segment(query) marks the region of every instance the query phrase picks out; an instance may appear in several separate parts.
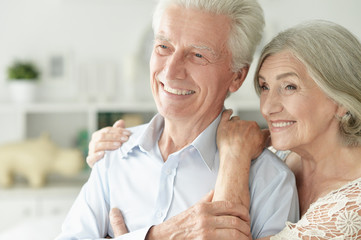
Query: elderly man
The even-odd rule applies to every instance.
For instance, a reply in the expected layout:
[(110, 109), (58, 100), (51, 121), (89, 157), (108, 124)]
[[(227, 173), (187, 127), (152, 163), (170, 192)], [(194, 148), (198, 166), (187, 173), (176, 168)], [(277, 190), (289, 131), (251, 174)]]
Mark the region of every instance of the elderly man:
[[(159, 113), (147, 124), (132, 128), (129, 140), (116, 150), (107, 152), (102, 160), (95, 164), (89, 179), (82, 189), (63, 225), (62, 232), (57, 239), (88, 239), (101, 238), (108, 235), (120, 239), (232, 239), (249, 238), (249, 227), (244, 225), (240, 219), (248, 221), (248, 214), (244, 207), (248, 200), (248, 195), (238, 202), (222, 201), (212, 201), (212, 194), (207, 194), (215, 187), (218, 171), (227, 165), (221, 164), (218, 157), (227, 155), (218, 153), (216, 142), (217, 127), (220, 122), (225, 99), (227, 95), (238, 90), (246, 77), (256, 46), (260, 40), (263, 26), (263, 13), (257, 2), (252, 0), (160, 0), (154, 13), (153, 24), (155, 39), (150, 65), (150, 78), (152, 91)], [(279, 232), (284, 226), (285, 221), (296, 221), (298, 217), (298, 203), (294, 177), (285, 165), (269, 151), (262, 151), (262, 134), (255, 125), (250, 124), (245, 127), (244, 135), (251, 140), (240, 143), (244, 148), (243, 158), (251, 159), (260, 154), (258, 158), (252, 162), (250, 173), (245, 175), (246, 181), (250, 180), (250, 221), (253, 238), (263, 237)], [(112, 208), (120, 209), (129, 232), (120, 236), (113, 233), (108, 215)], [(229, 117), (223, 117), (222, 121), (229, 121)]]

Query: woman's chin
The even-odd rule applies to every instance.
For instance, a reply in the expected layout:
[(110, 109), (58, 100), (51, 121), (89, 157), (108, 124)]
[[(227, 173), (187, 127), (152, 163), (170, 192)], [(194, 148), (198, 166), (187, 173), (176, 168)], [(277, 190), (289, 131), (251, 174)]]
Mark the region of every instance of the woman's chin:
[(290, 145), (289, 144), (273, 143), (272, 141), (272, 147), (279, 151), (285, 151), (290, 149)]

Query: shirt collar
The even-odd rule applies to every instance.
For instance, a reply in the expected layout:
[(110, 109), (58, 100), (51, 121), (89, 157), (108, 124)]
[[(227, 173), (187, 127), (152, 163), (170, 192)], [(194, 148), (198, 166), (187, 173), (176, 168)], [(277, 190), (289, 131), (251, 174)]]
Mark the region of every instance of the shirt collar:
[(161, 133), (163, 132), (164, 121), (163, 117), (159, 114), (158, 114), (153, 117), (153, 119), (149, 122), (150, 123), (135, 127), (129, 129), (132, 133), (128, 141), (122, 144), (120, 150), (122, 157), (126, 157), (135, 147), (139, 147), (142, 151), (150, 151), (158, 141)]
[[(144, 125), (133, 128), (133, 129), (138, 128), (138, 130), (134, 132), (126, 143), (124, 143), (120, 149), (123, 157), (127, 156), (133, 149), (138, 146), (143, 151), (149, 152), (154, 146), (154, 144), (157, 144), (164, 127), (164, 118), (158, 113), (149, 123)], [(203, 160), (211, 171), (213, 169), (215, 157), (217, 150), (216, 140), (217, 128), (221, 117), (220, 113), (217, 118), (186, 148), (181, 150), (182, 151), (190, 147), (194, 147), (199, 153)], [(132, 128), (129, 129), (132, 131)]]
[(196, 148), (203, 159), (203, 160), (207, 165), (210, 170), (212, 170), (214, 165), (214, 162), (217, 150), (216, 139), (217, 129), (221, 118), (221, 114), (220, 114), (191, 144), (192, 145)]

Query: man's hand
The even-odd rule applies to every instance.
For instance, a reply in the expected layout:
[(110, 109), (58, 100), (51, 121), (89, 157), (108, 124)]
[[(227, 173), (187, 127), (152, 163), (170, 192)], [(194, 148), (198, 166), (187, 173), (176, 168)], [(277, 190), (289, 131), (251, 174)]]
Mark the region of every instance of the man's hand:
[[(237, 204), (226, 201), (215, 202), (211, 202), (213, 195), (213, 191), (212, 191), (196, 204), (187, 210), (158, 225), (152, 227), (149, 231), (146, 237), (146, 240), (150, 240), (154, 239), (161, 240), (167, 240), (171, 239), (176, 240), (189, 240), (196, 239), (200, 240), (204, 239), (211, 240), (215, 239), (220, 240), (224, 239), (227, 240), (238, 239), (236, 240), (250, 239), (250, 219), (248, 209), (240, 204)], [(118, 209), (112, 209), (110, 213), (110, 221), (114, 234), (114, 238), (119, 236), (128, 232), (121, 213)]]
[(124, 234), (128, 233), (127, 227), (126, 226), (122, 215), (119, 209), (118, 208), (114, 208), (112, 209), (111, 210), (109, 214), (110, 222), (110, 223), (114, 233), (114, 238), (115, 238)]
[(123, 120), (119, 120), (111, 127), (106, 127), (99, 130), (93, 133), (89, 146), (88, 156), (87, 156), (86, 160), (89, 166), (92, 167), (99, 160), (104, 157), (105, 152), (103, 151), (110, 150), (114, 150), (120, 147), (123, 143), (127, 141), (131, 133), (125, 129), (125, 124)]
[(247, 239), (251, 236), (250, 229), (250, 219), (248, 209), (241, 204), (234, 203), (227, 201), (223, 201), (211, 202), (213, 195), (213, 191), (208, 194), (199, 202), (187, 210), (158, 225), (152, 227), (147, 235), (146, 240), (151, 240), (155, 239), (160, 240), (166, 240), (170, 239), (179, 240), (188, 239), (186, 240), (197, 239), (199, 240), (204, 239), (211, 240), (215, 239), (220, 240), (225, 239), (229, 240), (236, 239)]

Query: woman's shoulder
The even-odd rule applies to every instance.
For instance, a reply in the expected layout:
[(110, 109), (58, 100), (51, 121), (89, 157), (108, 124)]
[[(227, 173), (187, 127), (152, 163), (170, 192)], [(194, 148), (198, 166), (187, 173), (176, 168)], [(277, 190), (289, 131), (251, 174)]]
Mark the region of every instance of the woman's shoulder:
[(325, 236), (321, 239), (339, 239), (336, 237), (341, 237), (340, 239), (359, 239), (361, 236), (361, 178), (358, 178), (345, 184), (341, 187), (320, 198), (310, 206), (306, 213), (302, 217), (300, 221), (296, 223), (288, 223), (285, 229), (275, 238), (270, 239), (283, 239), (277, 237), (292, 236), (296, 236), (301, 238), (306, 237), (313, 238), (311, 237)]

